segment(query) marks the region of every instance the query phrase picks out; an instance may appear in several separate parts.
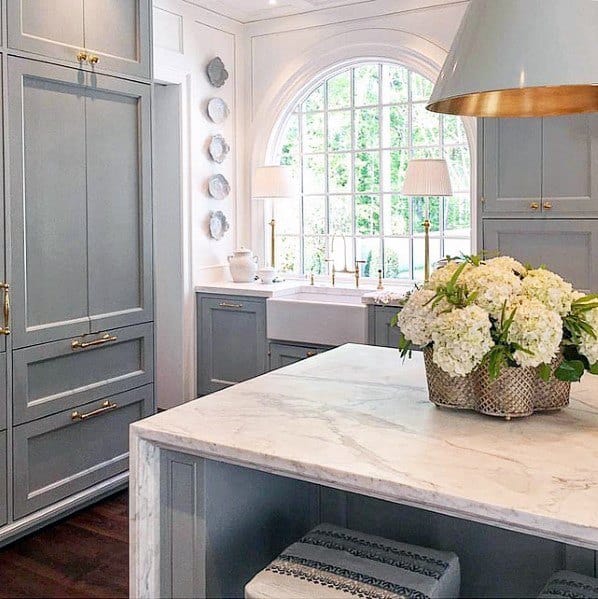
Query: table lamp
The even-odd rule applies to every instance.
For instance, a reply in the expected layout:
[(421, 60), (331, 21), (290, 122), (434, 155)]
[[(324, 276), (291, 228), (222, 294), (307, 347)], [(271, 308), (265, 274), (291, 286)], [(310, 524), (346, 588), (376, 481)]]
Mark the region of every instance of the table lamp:
[[(299, 194), (298, 186), (290, 166), (264, 166), (256, 169), (253, 178), (252, 195), (254, 200), (263, 199), (268, 199), (274, 201), (286, 199), (296, 199)], [(270, 222), (271, 232), (271, 266), (275, 269), (276, 255), (276, 245), (275, 232), (276, 222), (273, 216)]]
[[(451, 180), (446, 159), (414, 159), (409, 162), (402, 191), (403, 196), (430, 198), (428, 197), (453, 196)], [(430, 227), (429, 214), (429, 204), (426, 204), (426, 217), (423, 224), (425, 237), (424, 254), (424, 274), (425, 282), (429, 282), (430, 270), (430, 257), (429, 234)]]

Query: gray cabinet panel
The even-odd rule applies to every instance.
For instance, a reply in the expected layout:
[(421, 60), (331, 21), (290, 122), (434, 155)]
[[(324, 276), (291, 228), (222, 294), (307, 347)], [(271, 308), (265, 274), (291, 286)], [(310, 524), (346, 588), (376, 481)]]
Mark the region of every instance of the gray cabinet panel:
[(8, 70), (8, 123), (11, 148), (9, 168), (11, 191), (11, 219), (13, 243), (11, 280), (14, 302), (12, 327), (14, 347), (19, 347), (87, 333), (91, 330), (88, 317), (85, 134), (85, 103), (83, 74), (71, 69), (9, 57)]
[(7, 428), (7, 393), (6, 364), (6, 353), (1, 353), (0, 356), (0, 431)]
[[(150, 0), (51, 0), (8, 0), (8, 44), (12, 48), (70, 62), (86, 70), (103, 69), (126, 75), (150, 78)], [(89, 62), (79, 62), (77, 55), (83, 49), (99, 58), (97, 64), (92, 66)]]
[[(0, 219), (0, 281), (10, 283), (7, 279), (5, 267), (5, 220), (3, 215)], [(5, 200), (4, 177), (0, 177), (0, 214), (5, 215)], [(6, 351), (6, 337), (0, 334), (0, 352)], [(3, 144), (0, 144), (0, 164), (4, 169), (4, 157)], [(0, 137), (3, 137), (3, 124), (0, 118)], [(10, 322), (6, 323), (2, 320), (0, 327), (5, 327), (7, 324), (10, 329)], [(4, 303), (4, 298), (0, 291), (0, 306)], [(0, 92), (4, 98), (3, 89), (3, 84), (0, 82)], [(2, 77), (2, 69), (0, 66), (0, 80)], [(0, 9), (2, 6), (2, 2), (0, 2)], [(0, 27), (1, 25), (1, 16), (0, 18)]]
[(7, 520), (7, 443), (6, 432), (0, 432), (0, 526), (6, 524)]
[(325, 347), (305, 346), (277, 343), (270, 343), (270, 370), (275, 370), (295, 363), (314, 356), (326, 351)]
[(400, 330), (396, 327), (391, 327), (391, 322), (400, 310), (400, 308), (395, 307), (373, 306), (374, 313), (373, 322), (370, 326), (374, 326), (374, 332), (373, 345), (384, 347), (398, 348), (400, 336)]
[(598, 220), (534, 220), (528, 219), (514, 220), (486, 219), (483, 224), (483, 237), (484, 249), (488, 251), (496, 251), (539, 266), (543, 264), (558, 273), (580, 290), (598, 291)]
[(542, 137), (542, 119), (482, 119), (480, 126), (483, 136), (483, 192), (485, 213), (534, 213), (531, 207), (532, 202), (538, 204), (538, 214), (542, 193), (542, 159), (541, 155)]
[(266, 311), (265, 300), (225, 296), (219, 297), (198, 296), (198, 393), (203, 395), (220, 390), (239, 382), (253, 378), (267, 371)]
[(88, 90), (86, 109), (87, 153), (87, 204), (89, 257), (89, 311), (93, 332), (152, 320), (152, 244), (150, 118), (150, 89), (147, 85), (101, 76), (93, 78), (93, 87)]
[[(151, 385), (111, 397), (109, 401), (118, 407), (83, 420), (74, 420), (71, 410), (15, 427), (13, 439), (14, 483), (14, 508), (15, 518), (19, 518), (71, 495), (126, 470), (128, 466), (128, 430), (130, 424), (151, 414), (153, 403), (153, 388)], [(87, 414), (105, 407), (102, 400), (78, 407), (78, 413)]]
[[(73, 349), (71, 339), (36, 346), (13, 352), (13, 421), (20, 424), (124, 391), (151, 383), (153, 379), (153, 325), (147, 324), (108, 331), (117, 340), (101, 345), (93, 345), (83, 349)], [(92, 335), (79, 340), (89, 342), (101, 337)]]

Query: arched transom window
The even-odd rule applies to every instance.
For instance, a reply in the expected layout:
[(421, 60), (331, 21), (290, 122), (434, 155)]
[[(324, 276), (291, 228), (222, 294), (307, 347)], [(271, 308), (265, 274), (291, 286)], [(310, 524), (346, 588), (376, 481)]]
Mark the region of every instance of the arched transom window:
[[(470, 152), (463, 122), (457, 117), (436, 115), (425, 110), (425, 105), (432, 91), (432, 82), (408, 68), (395, 64), (370, 62), (343, 69), (323, 82), (295, 107), (284, 126), (279, 147), (279, 163), (293, 166), (301, 182), (301, 202), (278, 202), (275, 208), (277, 223), (277, 266), (285, 272), (327, 274), (331, 265), (325, 261), (334, 258), (336, 270), (353, 270), (356, 259), (365, 261), (362, 275), (374, 277), (380, 268), (388, 279), (419, 280), (423, 279), (424, 257), (423, 221), (428, 213), (431, 221), (431, 259), (471, 252), (471, 179)], [(450, 198), (407, 198), (400, 194), (409, 158), (442, 158), (448, 160), (455, 194)]]

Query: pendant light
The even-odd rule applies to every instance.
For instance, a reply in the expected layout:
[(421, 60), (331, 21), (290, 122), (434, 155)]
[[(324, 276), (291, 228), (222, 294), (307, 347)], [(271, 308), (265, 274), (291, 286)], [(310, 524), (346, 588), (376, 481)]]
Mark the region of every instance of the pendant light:
[(427, 107), (430, 111), (456, 115), (486, 117), (535, 117), (594, 112), (598, 112), (598, 0), (471, 0), (468, 8)]

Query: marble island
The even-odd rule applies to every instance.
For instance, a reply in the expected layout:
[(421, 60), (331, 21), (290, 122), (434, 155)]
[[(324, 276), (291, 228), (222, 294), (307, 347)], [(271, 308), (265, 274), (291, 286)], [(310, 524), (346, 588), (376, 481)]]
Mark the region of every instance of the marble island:
[[(253, 569), (262, 567), (288, 542), (321, 519), (352, 518), (354, 526), (374, 526), (372, 512), (362, 507), (367, 501), (382, 500), (373, 511), (388, 514), (391, 507), (410, 506), (408, 515), (423, 523), (435, 522), (435, 530), (457, 529), (461, 520), (484, 528), (467, 529), (472, 536), (461, 548), (462, 555), (477, 535), (487, 539), (494, 535), (513, 550), (533, 544), (535, 554), (557, 555), (561, 546), (568, 559), (591, 563), (598, 545), (598, 384), (590, 376), (574, 388), (572, 406), (564, 411), (511, 422), (465, 413), (440, 410), (428, 402), (422, 356), (402, 364), (395, 350), (349, 344), (309, 360), (266, 375), (134, 424), (131, 429), (131, 536), (132, 596), (174, 595), (181, 578), (173, 564), (184, 558), (184, 542), (198, 571), (177, 590), (194, 594), (236, 595)], [(472, 571), (469, 590), (496, 592), (490, 581), (485, 589)], [(241, 549), (253, 556), (238, 567), (230, 565)], [(380, 522), (383, 531), (400, 517)], [(185, 515), (178, 523), (171, 514)], [(278, 532), (272, 537), (269, 526)], [(438, 544), (449, 544), (439, 537)]]

